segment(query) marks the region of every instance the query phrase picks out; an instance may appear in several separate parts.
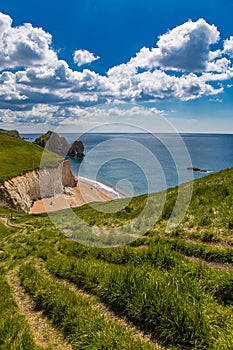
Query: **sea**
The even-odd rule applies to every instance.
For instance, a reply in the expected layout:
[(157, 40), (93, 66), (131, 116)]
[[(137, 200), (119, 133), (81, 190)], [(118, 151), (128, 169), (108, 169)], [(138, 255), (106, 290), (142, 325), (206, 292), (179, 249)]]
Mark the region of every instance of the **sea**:
[[(91, 183), (94, 183), (103, 188), (113, 192), (117, 197), (133, 196), (160, 191), (227, 168), (233, 167), (233, 135), (227, 134), (159, 134), (133, 133), (97, 133), (75, 134), (68, 133), (59, 135), (65, 137), (69, 143), (79, 139), (83, 142), (85, 149), (85, 158), (79, 159), (68, 157), (73, 173), (81, 179), (85, 179)], [(27, 141), (32, 142), (42, 134), (21, 134)], [(196, 168), (195, 172), (192, 168)]]

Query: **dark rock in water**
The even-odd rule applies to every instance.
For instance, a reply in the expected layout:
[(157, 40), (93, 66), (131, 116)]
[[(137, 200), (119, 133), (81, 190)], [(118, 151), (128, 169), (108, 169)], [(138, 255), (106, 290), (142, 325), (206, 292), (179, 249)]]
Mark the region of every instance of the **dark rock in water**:
[(84, 153), (84, 146), (82, 142), (83, 141), (74, 141), (69, 150), (68, 151), (67, 156), (75, 157), (79, 158), (83, 158), (85, 156)]
[(84, 156), (84, 146), (82, 142), (83, 141), (76, 141), (74, 142), (70, 145), (64, 137), (62, 137), (58, 134), (56, 132), (48, 131), (47, 133), (41, 136), (34, 141), (34, 143), (40, 146), (60, 155), (64, 157), (66, 156), (70, 156), (79, 158), (83, 158)]
[(194, 167), (190, 167), (192, 168), (187, 168), (187, 170), (191, 170), (197, 172), (205, 173), (208, 172), (207, 170)]
[(0, 133), (3, 133), (9, 136), (17, 138), (21, 138), (18, 131), (16, 130), (10, 130), (0, 129)]

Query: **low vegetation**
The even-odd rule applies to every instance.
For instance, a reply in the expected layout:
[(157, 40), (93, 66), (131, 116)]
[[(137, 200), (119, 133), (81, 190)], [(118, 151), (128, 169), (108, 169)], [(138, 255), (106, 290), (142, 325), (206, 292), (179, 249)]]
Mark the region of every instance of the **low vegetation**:
[(133, 334), (123, 326), (119, 325), (105, 316), (103, 312), (99, 312), (93, 307), (95, 303), (93, 299), (89, 299), (81, 294), (77, 295), (65, 285), (61, 284), (57, 280), (42, 276), (32, 264), (23, 266), (20, 271), (20, 278), (26, 291), (30, 293), (35, 303), (36, 308), (42, 310), (63, 333), (74, 347), (74, 349), (94, 349), (92, 348), (107, 350), (112, 349), (136, 349), (154, 349), (150, 345), (134, 338)]
[(28, 171), (40, 168), (42, 155), (43, 153), (43, 167), (56, 167), (62, 160), (62, 158), (55, 154), (43, 149), (36, 145), (25, 141), (21, 139), (12, 137), (4, 133), (0, 132), (0, 152), (1, 156), (0, 169), (0, 184), (9, 179), (16, 176), (21, 175)]
[(0, 129), (0, 133), (3, 134), (5, 134), (9, 136), (19, 138), (20, 136), (19, 137), (19, 132), (16, 130), (12, 130)]
[[(0, 231), (1, 309), (0, 322), (5, 326), (0, 328), (12, 335), (8, 338), (0, 334), (0, 339), (5, 339), (1, 349), (36, 349), (33, 331), (13, 300), (14, 292), (7, 283), (7, 276), (18, 269), (21, 283), (25, 293), (30, 296), (35, 308), (41, 310), (63, 336), (73, 349), (188, 349), (229, 350), (233, 349), (233, 239), (232, 235), (233, 169), (229, 169), (194, 182), (193, 196), (188, 210), (180, 225), (171, 232), (165, 230), (177, 196), (177, 187), (168, 191), (165, 206), (156, 223), (148, 225), (143, 235), (136, 239), (137, 229), (132, 220), (142, 211), (148, 196), (134, 197), (124, 208), (115, 213), (97, 211), (88, 204), (73, 211), (74, 219), (67, 223), (68, 211), (61, 211), (50, 216), (19, 214), (8, 208), (0, 207)], [(123, 246), (113, 247), (112, 244), (117, 244), (129, 234), (135, 234), (135, 239)], [(154, 194), (151, 199), (155, 206), (150, 207), (155, 210), (161, 194)], [(95, 208), (111, 208), (115, 204), (111, 203), (96, 204)], [(15, 339), (17, 346), (7, 344), (7, 339)], [(60, 230), (52, 223), (51, 218), (59, 223)], [(122, 225), (128, 227), (129, 231), (122, 229)], [(123, 207), (123, 202), (119, 201), (119, 205)]]
[(30, 330), (29, 323), (28, 325), (24, 318), (20, 313), (19, 310), (15, 302), (9, 286), (4, 275), (2, 269), (0, 272), (0, 311), (0, 346), (1, 350), (17, 349), (28, 350), (41, 350), (35, 344)]

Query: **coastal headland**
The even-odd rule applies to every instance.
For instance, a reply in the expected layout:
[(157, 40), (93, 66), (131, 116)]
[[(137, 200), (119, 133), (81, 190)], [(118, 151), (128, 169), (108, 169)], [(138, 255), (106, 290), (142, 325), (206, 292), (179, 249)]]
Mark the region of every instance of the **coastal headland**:
[[(92, 205), (77, 205), (93, 200), (106, 200), (114, 194), (113, 189), (103, 195), (104, 187), (97, 183), (81, 178), (77, 180), (70, 171), (69, 161), (34, 144), (0, 133), (0, 185), (3, 189), (7, 182), (12, 194), (9, 198), (9, 204), (0, 207), (0, 348), (33, 350), (41, 348), (62, 349), (124, 349), (145, 350), (178, 349), (199, 349), (226, 350), (233, 349), (233, 321), (232, 317), (233, 295), (233, 222), (232, 218), (233, 202), (233, 167), (193, 181), (193, 194), (182, 221), (176, 228), (168, 232), (166, 228), (171, 217), (178, 193), (177, 187), (167, 189), (165, 202), (160, 216), (153, 219), (160, 205), (162, 192), (125, 199)], [(61, 210), (48, 214), (29, 215), (19, 208), (14, 210), (13, 196), (18, 192), (17, 203), (28, 197), (28, 204), (33, 204), (31, 189), (36, 189), (40, 171), (44, 174), (44, 189), (49, 195), (43, 204), (52, 210), (63, 209), (55, 205), (66, 200), (68, 206), (77, 206), (71, 210)], [(40, 169), (40, 161), (43, 151), (46, 156), (46, 167)], [(185, 191), (187, 182), (178, 187)], [(39, 194), (35, 193), (34, 204), (39, 205), (36, 198)], [(148, 215), (140, 216), (146, 207)]]
[[(54, 211), (78, 206), (95, 201), (108, 201), (114, 198), (110, 192), (106, 193), (93, 183), (88, 182), (83, 179), (80, 181), (73, 175), (70, 166), (69, 161), (60, 156), (64, 151), (75, 156), (84, 157), (84, 147), (81, 142), (76, 142), (71, 145), (68, 144), (65, 139), (56, 134), (47, 133), (36, 142), (42, 145), (33, 144), (19, 138), (18, 134), (5, 131), (0, 133), (0, 140), (2, 161), (0, 168), (0, 204), (9, 206), (19, 211), (36, 214), (48, 211)], [(48, 147), (51, 151), (44, 147), (49, 141), (52, 134), (52, 139)], [(43, 156), (43, 166), (41, 166), (41, 160)], [(52, 152), (52, 150), (58, 151), (59, 154)]]

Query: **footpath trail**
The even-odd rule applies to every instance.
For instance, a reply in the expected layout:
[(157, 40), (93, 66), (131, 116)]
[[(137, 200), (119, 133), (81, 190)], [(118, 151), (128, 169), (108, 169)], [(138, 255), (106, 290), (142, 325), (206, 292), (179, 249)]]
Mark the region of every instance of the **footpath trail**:
[(43, 349), (64, 350), (72, 350), (72, 346), (66, 342), (58, 331), (52, 325), (50, 320), (46, 317), (45, 317), (41, 311), (35, 311), (34, 304), (31, 298), (24, 290), (17, 275), (17, 270), (9, 272), (7, 276), (7, 280), (12, 290), (13, 295), (21, 313), (27, 321), (29, 325), (34, 338), (36, 344)]
[(193, 262), (200, 262), (204, 264), (213, 269), (217, 269), (217, 270), (233, 272), (233, 264), (231, 263), (222, 263), (212, 262), (208, 262), (203, 259), (197, 257), (189, 256), (185, 256), (187, 259)]
[(5, 217), (0, 217), (0, 222), (1, 222), (8, 228), (14, 228), (23, 229), (27, 227), (27, 225), (25, 225), (15, 224), (11, 223), (9, 219)]
[(85, 301), (87, 305), (88, 305), (97, 313), (103, 314), (105, 319), (108, 323), (112, 323), (118, 325), (124, 329), (125, 329), (125, 332), (130, 332), (136, 339), (140, 340), (142, 344), (145, 343), (149, 344), (154, 350), (164, 350), (166, 349), (159, 344), (153, 339), (153, 341), (150, 336), (145, 334), (135, 327), (132, 323), (125, 319), (117, 316), (111, 311), (93, 295), (86, 292), (80, 289), (78, 289), (76, 285), (67, 281), (68, 280), (62, 279), (62, 280), (54, 276), (49, 272), (45, 266), (44, 261), (40, 259), (36, 259), (36, 267), (40, 273), (43, 272), (43, 276), (50, 281), (55, 281), (59, 284), (64, 286), (67, 290), (75, 294), (77, 298)]

